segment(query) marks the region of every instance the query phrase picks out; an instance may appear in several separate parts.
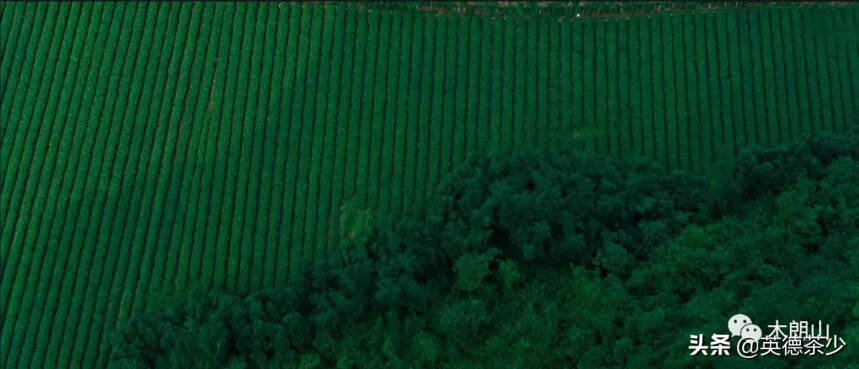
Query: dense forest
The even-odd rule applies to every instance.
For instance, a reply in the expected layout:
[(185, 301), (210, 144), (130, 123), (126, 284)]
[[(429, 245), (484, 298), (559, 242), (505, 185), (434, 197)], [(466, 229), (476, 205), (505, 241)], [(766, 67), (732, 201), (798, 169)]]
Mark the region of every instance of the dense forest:
[[(822, 134), (808, 140), (769, 148), (751, 147), (732, 160), (718, 164), (706, 175), (667, 170), (651, 159), (620, 160), (563, 149), (519, 149), (485, 153), (473, 157), (446, 178), (436, 192), (438, 206), (422, 214), (394, 219), (379, 217), (344, 231), (340, 256), (306, 265), (289, 284), (240, 296), (214, 292), (144, 312), (114, 335), (110, 355), (112, 368), (715, 368), (843, 368), (855, 365), (859, 350), (859, 127), (846, 132)], [(756, 358), (691, 356), (688, 349), (690, 334), (724, 332), (726, 319), (740, 311), (759, 321), (822, 320), (847, 341), (843, 352), (827, 357), (774, 357)]]

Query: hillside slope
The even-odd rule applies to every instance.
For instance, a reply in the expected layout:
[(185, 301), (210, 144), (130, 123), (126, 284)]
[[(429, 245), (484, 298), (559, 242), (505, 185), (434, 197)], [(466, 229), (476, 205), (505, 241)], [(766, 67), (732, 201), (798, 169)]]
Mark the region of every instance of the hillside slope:
[(104, 368), (106, 334), (162, 297), (216, 289), (241, 293), (285, 282), (299, 262), (334, 253), (339, 237), (349, 237), (352, 222), (374, 212), (420, 211), (438, 180), (472, 151), (507, 145), (571, 145), (620, 157), (643, 155), (657, 158), (668, 167), (704, 172), (717, 160), (729, 158), (749, 144), (769, 145), (826, 130), (842, 130), (859, 116), (859, 5), (786, 5), (674, 11), (634, 16), (591, 17), (499, 15), (311, 4), (0, 3), (0, 300), (0, 368)]

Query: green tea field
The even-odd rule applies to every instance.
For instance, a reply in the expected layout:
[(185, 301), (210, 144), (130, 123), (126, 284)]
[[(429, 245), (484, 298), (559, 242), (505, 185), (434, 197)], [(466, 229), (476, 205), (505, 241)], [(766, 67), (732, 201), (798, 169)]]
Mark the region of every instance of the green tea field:
[(399, 214), (424, 210), (437, 183), (472, 152), (514, 146), (570, 145), (620, 158), (642, 156), (657, 158), (665, 167), (703, 173), (751, 145), (770, 146), (828, 130), (845, 130), (859, 117), (859, 3), (785, 4), (621, 11), (555, 6), (550, 9), (499, 7), (412, 6), (327, 3), (0, 3), (0, 343), (0, 368), (105, 368), (110, 334), (136, 314), (167, 299), (216, 289), (241, 294), (288, 281), (299, 264), (338, 254), (337, 244), (375, 214)]

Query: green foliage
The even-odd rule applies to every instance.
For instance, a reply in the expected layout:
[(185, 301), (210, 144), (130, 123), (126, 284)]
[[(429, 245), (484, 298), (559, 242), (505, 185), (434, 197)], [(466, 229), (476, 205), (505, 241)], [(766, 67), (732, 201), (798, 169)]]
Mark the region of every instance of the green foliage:
[(444, 220), (448, 252), (454, 254), (459, 247), (468, 250), (490, 246), (500, 248), (503, 257), (556, 265), (570, 263), (589, 264), (597, 250), (611, 244), (619, 245), (635, 256), (643, 257), (648, 249), (695, 218), (698, 206), (704, 199), (700, 178), (686, 173), (669, 173), (650, 162), (617, 163), (608, 159), (558, 150), (543, 151), (521, 150), (515, 152), (495, 154), (473, 160), (448, 178), (442, 186), (440, 195)]
[[(341, 258), (341, 242), (360, 249), (385, 237), (375, 231), (377, 214), (411, 214), (422, 220), (435, 199), (426, 193), (473, 151), (529, 145), (590, 149), (613, 157), (652, 156), (668, 167), (707, 172), (718, 159), (731, 159), (748, 143), (772, 144), (805, 137), (823, 129), (843, 130), (857, 114), (856, 78), (859, 74), (855, 4), (774, 4), (671, 2), (586, 2), (558, 3), (343, 3), (309, 4), (0, 2), (0, 223), (0, 368), (105, 368), (110, 343), (106, 336), (147, 306), (166, 306), (153, 295), (191, 297), (194, 290), (242, 295), (296, 278), (303, 262), (324, 265), (327, 258)], [(453, 284), (487, 273), (473, 290), (454, 289), (458, 294), (483, 296), (498, 283), (506, 297), (529, 283), (532, 263), (557, 269), (573, 263), (625, 281), (649, 252), (688, 225), (746, 212), (738, 208), (774, 197), (792, 184), (767, 187), (795, 177), (765, 178), (790, 161), (769, 160), (748, 173), (749, 183), (723, 187), (728, 195), (673, 220), (652, 213), (638, 220), (636, 207), (667, 206), (658, 192), (624, 198), (642, 202), (628, 211), (616, 203), (607, 203), (626, 224), (602, 224), (606, 216), (590, 219), (547, 205), (550, 216), (567, 216), (576, 224), (552, 233), (563, 220), (539, 220), (541, 207), (521, 202), (565, 199), (548, 191), (518, 197), (519, 204), (492, 196), (482, 213), (510, 221), (502, 226), (529, 244), (483, 245), (510, 236), (472, 222), (464, 212), (440, 220), (464, 222), (431, 230), (448, 234), (440, 240), (417, 240), (419, 248), (460, 248), (451, 241), (461, 238), (475, 256), (495, 247), (500, 252), (468, 278), (453, 268), (461, 254), (441, 256), (443, 268), (428, 268)], [(404, 308), (409, 295), (425, 302), (447, 294), (443, 284), (424, 290), (427, 280), (408, 258), (399, 257), (370, 296)], [(814, 244), (830, 236), (802, 207), (792, 207), (781, 219)], [(396, 359), (397, 345), (385, 330), (374, 336), (390, 350), (376, 361), (354, 359), (356, 365), (379, 367)], [(447, 355), (440, 338), (426, 338), (427, 364)], [(613, 198), (633, 191), (623, 183), (637, 176), (617, 167), (623, 178), (617, 192), (592, 191)], [(304, 364), (326, 366), (331, 356), (309, 353), (296, 356)], [(821, 166), (806, 175), (814, 182), (829, 163), (821, 157)], [(527, 211), (507, 218), (503, 207)], [(319, 301), (331, 304), (341, 297), (332, 293)], [(451, 366), (482, 363), (477, 357)], [(341, 324), (329, 314), (325, 325)], [(501, 186), (501, 177), (484, 179)]]
[[(826, 135), (805, 143), (748, 151), (727, 167), (734, 177), (714, 178), (735, 188), (736, 201), (715, 207), (723, 192), (706, 191), (705, 179), (682, 173), (668, 173), (649, 162), (624, 163), (566, 152), (519, 151), (476, 158), (448, 178), (440, 192), (442, 206), (425, 221), (410, 219), (380, 223), (359, 240), (346, 240), (346, 261), (306, 268), (286, 286), (264, 290), (244, 297), (214, 295), (151, 311), (135, 320), (114, 339), (111, 359), (115, 368), (297, 367), (449, 367), (454, 368), (615, 367), (620, 368), (753, 367), (782, 368), (843, 367), (856, 353), (859, 311), (859, 151), (859, 129), (845, 134)], [(723, 332), (726, 318), (740, 310), (763, 322), (820, 319), (849, 340), (846, 352), (827, 358), (701, 358), (687, 355), (689, 332)]]
[(480, 254), (472, 253), (467, 253), (459, 257), (454, 264), (454, 269), (456, 273), (456, 287), (469, 292), (478, 289), (482, 284), (484, 279), (490, 275), (490, 264), (495, 256), (499, 253), (499, 250), (492, 248)]

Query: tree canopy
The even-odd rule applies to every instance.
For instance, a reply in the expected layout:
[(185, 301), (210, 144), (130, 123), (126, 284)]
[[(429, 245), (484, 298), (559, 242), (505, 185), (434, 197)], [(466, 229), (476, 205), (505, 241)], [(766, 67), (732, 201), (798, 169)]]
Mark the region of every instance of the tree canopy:
[[(307, 267), (287, 285), (239, 297), (216, 293), (144, 312), (116, 334), (110, 358), (114, 368), (542, 368), (568, 367), (589, 368), (844, 368), (859, 355), (859, 128), (846, 133), (824, 134), (808, 141), (771, 148), (753, 147), (706, 176), (666, 171), (651, 160), (620, 161), (571, 151), (522, 149), (473, 157), (439, 186), (437, 205), (424, 216), (382, 220), (362, 236), (343, 241), (344, 258)], [(791, 319), (822, 320), (847, 341), (845, 351), (831, 357), (763, 358), (752, 359), (689, 356), (689, 334), (724, 331), (727, 318), (740, 311), (766, 322)]]

